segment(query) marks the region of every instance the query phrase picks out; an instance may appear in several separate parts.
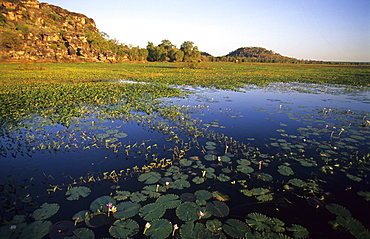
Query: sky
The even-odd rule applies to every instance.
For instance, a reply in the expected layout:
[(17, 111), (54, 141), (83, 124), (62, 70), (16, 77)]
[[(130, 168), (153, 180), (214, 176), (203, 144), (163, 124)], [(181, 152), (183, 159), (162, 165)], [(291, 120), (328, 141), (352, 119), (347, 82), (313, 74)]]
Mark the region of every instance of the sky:
[(98, 30), (108, 34), (111, 39), (117, 39), (120, 43), (145, 48), (150, 41), (157, 45), (163, 40), (168, 39), (179, 48), (184, 41), (192, 41), (197, 48), (214, 56), (223, 56), (241, 47), (263, 47), (285, 56), (309, 60), (370, 62), (370, 0), (205, 0), (84, 0), (38, 0), (54, 5), (59, 6), (73, 12), (81, 13), (95, 20)]

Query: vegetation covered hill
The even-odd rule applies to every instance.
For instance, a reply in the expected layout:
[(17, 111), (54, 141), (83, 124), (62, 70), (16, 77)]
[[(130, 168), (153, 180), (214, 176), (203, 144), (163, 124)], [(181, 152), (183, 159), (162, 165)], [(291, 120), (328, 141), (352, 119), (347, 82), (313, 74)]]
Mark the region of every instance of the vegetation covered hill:
[(292, 60), (295, 58), (290, 58), (279, 54), (261, 47), (241, 47), (234, 51), (233, 51), (226, 55), (226, 57), (246, 58), (255, 59), (260, 59), (279, 60)]

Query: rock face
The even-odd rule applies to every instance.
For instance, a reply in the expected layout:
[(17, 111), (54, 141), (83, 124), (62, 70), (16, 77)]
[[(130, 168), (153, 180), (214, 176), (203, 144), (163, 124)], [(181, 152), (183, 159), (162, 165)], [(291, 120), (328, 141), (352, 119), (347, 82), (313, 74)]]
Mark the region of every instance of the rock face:
[(33, 0), (0, 0), (0, 61), (58, 61), (62, 62), (71, 61), (103, 61), (112, 62), (116, 60), (114, 52), (108, 51), (103, 51), (94, 46), (96, 39), (102, 39), (93, 19), (86, 17), (85, 15), (68, 11), (62, 8)]

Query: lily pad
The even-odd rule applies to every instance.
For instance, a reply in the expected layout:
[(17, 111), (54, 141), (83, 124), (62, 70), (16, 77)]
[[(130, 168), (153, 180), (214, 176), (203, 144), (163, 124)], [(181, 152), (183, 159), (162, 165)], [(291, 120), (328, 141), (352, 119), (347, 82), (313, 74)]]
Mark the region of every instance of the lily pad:
[(281, 174), (285, 176), (289, 176), (294, 175), (294, 171), (289, 167), (284, 165), (281, 165), (279, 166), (277, 171)]
[(170, 187), (174, 189), (177, 189), (181, 190), (185, 188), (189, 188), (191, 186), (189, 182), (184, 180), (177, 180), (173, 182), (170, 185)]
[(190, 239), (199, 238), (198, 236), (200, 232), (205, 230), (205, 229), (204, 225), (198, 222), (195, 223), (191, 221), (188, 221), (181, 226), (180, 230), (180, 234), (182, 239)]
[(221, 192), (217, 191), (213, 191), (212, 194), (213, 197), (220, 201), (226, 201), (230, 200), (229, 196)]
[(83, 222), (85, 220), (85, 216), (90, 213), (89, 212), (88, 210), (83, 210), (81, 211), (80, 211), (73, 216), (72, 219), (75, 221), (79, 222)]
[(20, 238), (25, 239), (40, 239), (42, 238), (49, 233), (50, 228), (52, 227), (52, 223), (49, 221), (35, 221), (30, 224), (23, 230), (21, 235)]
[(347, 217), (352, 217), (352, 216), (349, 210), (342, 206), (338, 204), (332, 203), (326, 206), (326, 208), (332, 213), (338, 216)]
[(126, 199), (130, 197), (131, 193), (132, 192), (126, 191), (117, 191), (117, 195), (115, 196), (114, 197), (115, 200), (121, 201)]
[(74, 237), (71, 238), (82, 239), (94, 239), (95, 237), (95, 235), (93, 231), (88, 228), (78, 228), (73, 231)]
[(90, 210), (93, 212), (108, 212), (108, 207), (106, 205), (110, 203), (112, 203), (114, 205), (116, 203), (114, 199), (112, 197), (108, 196), (101, 196), (93, 201), (90, 205)]
[(199, 206), (196, 203), (192, 202), (185, 202), (181, 204), (176, 208), (176, 214), (179, 219), (183, 221), (194, 221), (198, 219), (199, 217), (199, 213), (201, 210)]
[(363, 196), (366, 201), (370, 201), (370, 192), (368, 191), (360, 191), (356, 193), (360, 196)]
[(201, 184), (204, 183), (205, 179), (202, 177), (196, 176), (198, 177), (194, 177), (192, 180), (193, 182), (197, 184)]
[(32, 217), (36, 220), (44, 220), (52, 216), (57, 213), (60, 207), (59, 205), (55, 203), (53, 204), (49, 204), (45, 202), (41, 207), (33, 212)]
[(86, 225), (90, 227), (95, 228), (108, 224), (110, 224), (110, 220), (107, 214), (102, 212), (98, 212), (94, 213), (86, 215), (85, 220)]
[(229, 213), (229, 208), (226, 203), (218, 201), (213, 201), (215, 202), (208, 202), (206, 205), (206, 209), (213, 215), (219, 217), (224, 217), (228, 215)]
[(307, 229), (304, 227), (300, 225), (294, 224), (293, 223), (291, 227), (287, 227), (287, 228), (288, 231), (292, 231), (293, 233), (294, 238), (307, 238), (309, 237), (309, 233)]
[(182, 166), (186, 166), (186, 167), (191, 165), (192, 163), (192, 161), (184, 158), (185, 159), (181, 159), (180, 161), (180, 165)]
[(135, 221), (131, 219), (123, 219), (119, 220), (116, 220), (113, 224), (109, 229), (109, 232), (112, 237), (117, 238), (126, 238), (131, 237), (135, 235), (139, 232), (139, 224)]
[(206, 228), (214, 234), (215, 233), (220, 233), (218, 232), (222, 230), (222, 222), (217, 219), (213, 219), (215, 220), (207, 220), (206, 224)]
[(247, 174), (254, 172), (254, 169), (253, 168), (246, 165), (238, 165), (237, 167), (237, 171)]
[(67, 191), (65, 195), (68, 196), (67, 199), (68, 200), (78, 200), (80, 196), (85, 197), (87, 197), (91, 192), (91, 191), (88, 187), (82, 186), (76, 186), (78, 187), (73, 187)]
[(161, 174), (157, 172), (150, 172), (142, 174), (138, 177), (138, 181), (142, 182), (145, 181), (144, 183), (147, 184), (151, 184), (155, 183), (159, 181), (161, 177)]
[(184, 193), (180, 195), (180, 198), (182, 202), (193, 202), (197, 199), (196, 198), (195, 194), (191, 193)]
[(174, 194), (169, 194), (159, 197), (156, 201), (156, 203), (160, 203), (161, 204), (167, 209), (172, 209), (177, 207), (182, 202), (179, 200), (179, 196)]
[(115, 137), (120, 138), (124, 138), (128, 136), (128, 134), (126, 133), (120, 132), (122, 133), (118, 133), (114, 135)]
[(165, 219), (157, 219), (150, 222), (150, 227), (146, 230), (144, 234), (147, 236), (150, 236), (151, 239), (164, 239), (168, 237), (172, 231), (172, 224), (169, 220)]
[(223, 226), (224, 231), (229, 235), (234, 238), (244, 238), (246, 233), (250, 233), (251, 231), (247, 224), (239, 220), (235, 219), (228, 219)]
[(63, 238), (67, 236), (71, 236), (73, 233), (73, 232), (75, 229), (74, 223), (71, 221), (60, 221), (53, 225), (51, 229), (50, 228), (49, 237), (52, 239), (58, 239)]
[(137, 203), (131, 202), (127, 201), (129, 202), (123, 202), (117, 205), (116, 209), (118, 210), (112, 215), (116, 218), (129, 218), (135, 216), (139, 211), (141, 207), (141, 205)]
[(208, 200), (212, 198), (212, 193), (206, 190), (199, 190), (194, 193), (198, 200), (199, 199), (204, 200)]
[(140, 202), (145, 201), (147, 200), (147, 196), (146, 196), (139, 192), (135, 192), (131, 194), (130, 199), (131, 201), (136, 203)]
[(151, 203), (146, 205), (140, 209), (139, 214), (143, 219), (147, 221), (151, 221), (155, 219), (158, 219), (162, 217), (166, 211), (165, 206), (164, 208), (163, 204), (157, 203)]
[(204, 159), (208, 161), (213, 161), (217, 159), (218, 158), (214, 155), (208, 154), (204, 156)]

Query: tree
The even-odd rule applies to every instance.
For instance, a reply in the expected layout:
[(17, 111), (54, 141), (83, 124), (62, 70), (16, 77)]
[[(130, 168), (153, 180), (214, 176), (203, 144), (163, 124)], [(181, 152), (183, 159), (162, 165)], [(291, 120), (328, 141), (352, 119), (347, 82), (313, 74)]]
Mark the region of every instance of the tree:
[(181, 45), (180, 50), (184, 52), (184, 56), (183, 61), (188, 61), (190, 62), (195, 61), (199, 61), (201, 57), (201, 55), (198, 49), (198, 47), (194, 46), (194, 43), (190, 41), (186, 41)]

